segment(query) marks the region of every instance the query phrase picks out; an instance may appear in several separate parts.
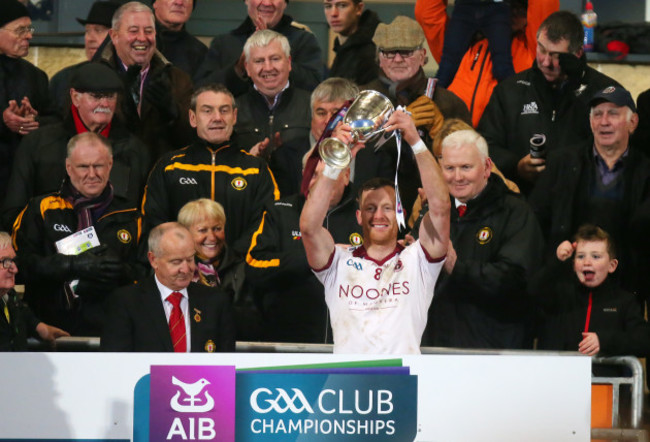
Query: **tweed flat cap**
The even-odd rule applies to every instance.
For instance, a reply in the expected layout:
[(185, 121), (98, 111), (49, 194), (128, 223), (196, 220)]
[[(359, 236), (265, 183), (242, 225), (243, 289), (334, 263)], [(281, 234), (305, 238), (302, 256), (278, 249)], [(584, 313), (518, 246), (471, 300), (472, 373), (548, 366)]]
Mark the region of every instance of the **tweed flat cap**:
[(423, 46), (425, 38), (424, 33), (419, 24), (414, 20), (405, 16), (398, 16), (389, 24), (380, 23), (376, 29), (373, 40), (377, 47), (384, 50), (415, 49)]

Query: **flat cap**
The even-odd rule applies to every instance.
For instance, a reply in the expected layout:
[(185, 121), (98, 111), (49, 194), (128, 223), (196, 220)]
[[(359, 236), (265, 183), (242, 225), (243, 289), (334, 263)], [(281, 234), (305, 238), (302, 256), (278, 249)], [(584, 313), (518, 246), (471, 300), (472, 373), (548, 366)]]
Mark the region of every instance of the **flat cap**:
[(104, 26), (111, 29), (112, 22), (112, 18), (116, 10), (120, 7), (120, 3), (109, 1), (96, 1), (91, 7), (86, 19), (76, 18), (79, 23), (84, 26), (87, 24), (95, 24)]
[(619, 106), (628, 106), (633, 112), (637, 112), (635, 103), (629, 91), (621, 87), (610, 86), (596, 93), (591, 99), (589, 103), (590, 107), (592, 107), (603, 102), (610, 102)]
[(17, 0), (2, 0), (2, 3), (0, 7), (0, 28), (8, 23), (23, 17), (30, 17), (27, 9), (22, 3)]
[(70, 87), (80, 92), (119, 92), (123, 90), (123, 85), (121, 80), (117, 73), (107, 66), (101, 63), (92, 62), (88, 62), (75, 69), (70, 80)]
[(398, 16), (389, 24), (380, 23), (377, 27), (373, 39), (373, 41), (378, 48), (386, 50), (413, 49), (422, 47), (425, 39), (424, 33), (419, 24), (414, 20), (405, 16)]

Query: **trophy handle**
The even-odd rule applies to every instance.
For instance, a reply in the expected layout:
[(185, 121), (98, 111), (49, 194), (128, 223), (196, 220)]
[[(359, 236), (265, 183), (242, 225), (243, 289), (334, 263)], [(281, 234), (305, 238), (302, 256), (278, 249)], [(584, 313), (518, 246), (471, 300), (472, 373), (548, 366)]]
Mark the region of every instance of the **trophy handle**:
[(334, 137), (326, 138), (319, 145), (319, 155), (328, 166), (338, 169), (343, 169), (347, 167), (351, 160), (351, 152), (348, 145)]

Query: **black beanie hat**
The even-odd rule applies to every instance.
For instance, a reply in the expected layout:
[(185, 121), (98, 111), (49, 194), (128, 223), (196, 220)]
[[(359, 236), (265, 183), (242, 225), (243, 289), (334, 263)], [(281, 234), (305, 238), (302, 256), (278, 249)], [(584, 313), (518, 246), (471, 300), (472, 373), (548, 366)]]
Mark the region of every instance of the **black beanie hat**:
[(2, 0), (2, 4), (0, 8), (0, 27), (2, 27), (8, 23), (23, 17), (30, 17), (27, 8), (21, 3), (17, 0)]

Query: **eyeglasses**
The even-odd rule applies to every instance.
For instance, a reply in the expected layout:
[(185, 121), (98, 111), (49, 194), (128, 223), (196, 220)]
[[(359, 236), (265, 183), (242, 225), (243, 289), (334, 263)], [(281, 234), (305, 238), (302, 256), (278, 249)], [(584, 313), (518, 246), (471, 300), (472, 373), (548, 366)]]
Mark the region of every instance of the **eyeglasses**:
[(0, 262), (2, 262), (2, 266), (4, 269), (8, 269), (13, 265), (11, 264), (15, 264), (15, 260), (12, 258), (7, 258), (9, 257), (0, 259)]
[(30, 25), (28, 26), (21, 26), (13, 29), (5, 28), (0, 28), (0, 29), (12, 32), (13, 33), (17, 36), (22, 38), (28, 34), (32, 34), (36, 31), (35, 30), (34, 26)]
[(397, 54), (398, 54), (404, 59), (412, 57), (420, 48), (416, 48), (418, 49), (406, 50), (391, 50), (389, 51), (385, 50), (381, 50), (379, 51), (381, 55), (385, 58), (390, 60), (394, 59)]

